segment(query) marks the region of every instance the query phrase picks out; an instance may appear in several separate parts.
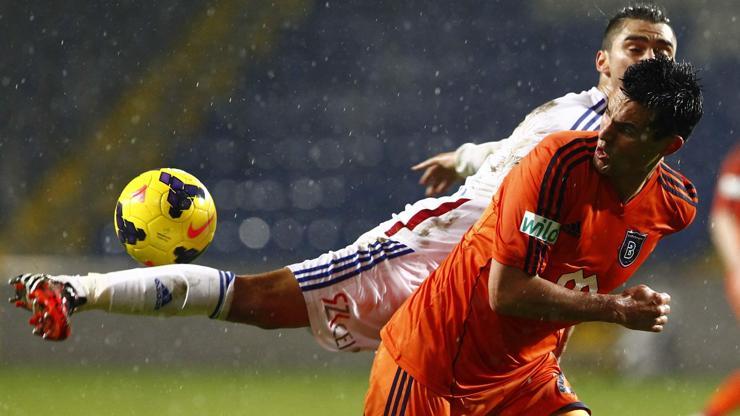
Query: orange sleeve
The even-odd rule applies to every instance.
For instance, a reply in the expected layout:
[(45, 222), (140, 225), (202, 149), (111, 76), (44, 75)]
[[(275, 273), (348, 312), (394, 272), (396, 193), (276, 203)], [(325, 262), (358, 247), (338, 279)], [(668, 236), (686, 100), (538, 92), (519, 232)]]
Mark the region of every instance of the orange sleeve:
[(541, 144), (531, 152), (507, 175), (494, 199), (495, 210), (493, 214), (496, 225), (493, 238), (492, 257), (500, 263), (527, 271), (525, 265), (530, 239), (528, 235), (519, 231), (525, 212), (536, 212), (540, 187), (546, 168), (546, 161), (551, 154), (546, 146)]
[(495, 222), (495, 230), (492, 236), (492, 248), (491, 257), (503, 264), (521, 269), (527, 274), (534, 275), (544, 270), (551, 247), (559, 236), (560, 218), (567, 210), (568, 202), (562, 200), (563, 189), (566, 185), (564, 172), (569, 171), (568, 167), (588, 156), (588, 152), (596, 144), (596, 137), (586, 138), (575, 138), (572, 131), (567, 133), (557, 133), (547, 137), (508, 174), (493, 201), (494, 206), (491, 220)]

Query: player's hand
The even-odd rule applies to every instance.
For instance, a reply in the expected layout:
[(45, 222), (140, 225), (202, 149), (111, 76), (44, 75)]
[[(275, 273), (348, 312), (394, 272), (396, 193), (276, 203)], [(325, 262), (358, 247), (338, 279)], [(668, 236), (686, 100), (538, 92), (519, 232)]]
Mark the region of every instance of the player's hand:
[(668, 316), (670, 313), (670, 296), (666, 293), (655, 292), (646, 285), (639, 285), (626, 289), (619, 297), (618, 302), (618, 306), (619, 323), (630, 329), (654, 332), (661, 332), (668, 321)]
[(416, 165), (412, 166), (411, 170), (418, 171), (422, 170), (424, 171), (419, 181), (419, 184), (426, 187), (426, 196), (433, 196), (438, 195), (445, 191), (454, 183), (462, 178), (457, 173), (455, 167), (455, 152), (441, 153), (426, 160)]

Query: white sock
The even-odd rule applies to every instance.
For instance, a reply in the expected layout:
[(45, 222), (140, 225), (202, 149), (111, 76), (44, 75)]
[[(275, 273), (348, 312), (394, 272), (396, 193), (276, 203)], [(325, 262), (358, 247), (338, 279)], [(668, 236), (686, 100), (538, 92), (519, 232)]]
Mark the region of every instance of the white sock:
[(206, 315), (213, 319), (225, 319), (230, 309), (233, 293), (234, 273), (196, 265), (176, 264), (163, 266), (132, 269), (102, 274), (92, 273), (85, 276), (54, 276), (55, 279), (70, 283), (78, 295), (87, 299), (86, 303), (77, 309), (81, 311), (96, 309), (117, 313), (145, 315), (166, 316)]

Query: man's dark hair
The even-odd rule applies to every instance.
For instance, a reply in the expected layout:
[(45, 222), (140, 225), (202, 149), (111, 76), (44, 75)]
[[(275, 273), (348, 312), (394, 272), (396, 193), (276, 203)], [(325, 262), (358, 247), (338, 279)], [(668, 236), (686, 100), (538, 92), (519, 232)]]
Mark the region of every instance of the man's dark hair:
[(679, 134), (686, 141), (694, 128), (702, 117), (703, 111), (703, 100), (701, 88), (696, 72), (691, 64), (684, 62), (676, 62), (661, 56), (655, 58), (641, 61), (628, 67), (624, 74), (622, 90), (628, 99), (638, 103), (652, 111), (654, 116), (651, 125), (654, 132), (655, 138), (663, 138), (669, 135)]
[(659, 23), (669, 24), (671, 22), (666, 15), (664, 9), (654, 4), (638, 4), (627, 6), (618, 11), (609, 21), (602, 38), (602, 50), (608, 50), (611, 46), (615, 35), (622, 27), (625, 21), (629, 19), (641, 20), (656, 24)]

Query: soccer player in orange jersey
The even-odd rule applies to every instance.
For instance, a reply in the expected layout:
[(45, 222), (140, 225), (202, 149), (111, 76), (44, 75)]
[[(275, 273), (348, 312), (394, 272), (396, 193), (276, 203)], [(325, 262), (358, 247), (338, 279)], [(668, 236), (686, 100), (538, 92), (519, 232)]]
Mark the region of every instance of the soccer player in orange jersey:
[(486, 211), (442, 264), (400, 308), (381, 332), (382, 342), (374, 361), (365, 407), (365, 415), (497, 415), (501, 416), (584, 415), (590, 412), (570, 388), (553, 353), (561, 342), (564, 328), (581, 321), (614, 322), (632, 329), (661, 332), (668, 319), (670, 296), (642, 285), (629, 288), (618, 294), (607, 294), (625, 282), (647, 258), (661, 238), (686, 228), (696, 215), (697, 194), (691, 183), (662, 160), (681, 147), (702, 115), (702, 94), (692, 67), (661, 58), (636, 63), (625, 72), (622, 90), (611, 94), (600, 132), (558, 132), (547, 137), (510, 172)]
[[(80, 275), (23, 274), (9, 280), (14, 292), (11, 303), (31, 310), (34, 333), (49, 340), (63, 340), (70, 335), (71, 315), (94, 310), (140, 315), (173, 316), (203, 316), (267, 328), (310, 327), (319, 344), (332, 351), (376, 350), (380, 341), (380, 330), (394, 312), (445, 259), (463, 235), (483, 213), (506, 175), (545, 135), (562, 130), (598, 130), (608, 95), (620, 88), (622, 75), (630, 64), (659, 55), (674, 58), (678, 44), (669, 20), (661, 8), (654, 5), (635, 5), (621, 9), (608, 20), (600, 48), (595, 55), (595, 67), (599, 74), (598, 85), (584, 91), (569, 93), (546, 103), (533, 110), (506, 139), (479, 145), (467, 144), (460, 160), (468, 175), (477, 170), (453, 195), (423, 199), (407, 206), (345, 247), (269, 272), (236, 276), (232, 272), (190, 264), (183, 264)], [(425, 170), (423, 182), (430, 180), (436, 184), (428, 190), (440, 193), (437, 157), (416, 167)]]
[[(724, 163), (721, 169), (711, 216), (711, 226), (710, 231), (716, 248), (725, 266), (725, 279), (728, 299), (738, 319), (740, 319), (740, 259), (738, 255), (740, 251), (740, 144), (736, 144), (733, 150)], [(722, 416), (727, 415), (734, 410), (740, 408), (740, 370), (735, 370), (719, 388), (715, 394), (711, 397), (703, 413), (704, 416)]]

